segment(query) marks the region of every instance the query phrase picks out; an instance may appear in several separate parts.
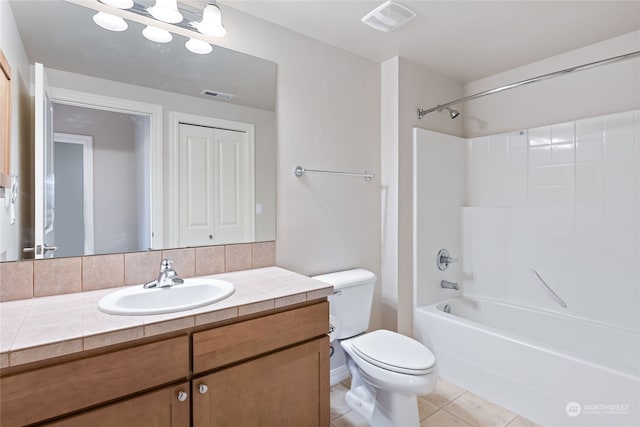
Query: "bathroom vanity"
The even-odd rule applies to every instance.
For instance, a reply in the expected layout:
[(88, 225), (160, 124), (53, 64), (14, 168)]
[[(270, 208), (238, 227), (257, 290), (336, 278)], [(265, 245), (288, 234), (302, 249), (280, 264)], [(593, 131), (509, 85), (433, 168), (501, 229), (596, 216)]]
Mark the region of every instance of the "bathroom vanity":
[[(111, 426), (230, 426), (279, 425), (324, 426), (329, 425), (329, 378), (328, 303), (325, 298), (332, 288), (326, 284), (277, 268), (262, 269), (273, 277), (252, 290), (246, 272), (218, 275), (234, 283), (234, 275), (243, 278), (235, 282), (236, 293), (227, 300), (195, 311), (162, 316), (163, 323), (193, 318), (193, 326), (153, 335), (159, 323), (149, 323), (149, 332), (141, 338), (3, 368), (0, 372), (1, 408), (0, 424), (4, 427), (33, 424), (68, 426), (106, 425)], [(238, 315), (222, 320), (213, 320), (234, 314)], [(119, 316), (102, 315), (107, 319)]]

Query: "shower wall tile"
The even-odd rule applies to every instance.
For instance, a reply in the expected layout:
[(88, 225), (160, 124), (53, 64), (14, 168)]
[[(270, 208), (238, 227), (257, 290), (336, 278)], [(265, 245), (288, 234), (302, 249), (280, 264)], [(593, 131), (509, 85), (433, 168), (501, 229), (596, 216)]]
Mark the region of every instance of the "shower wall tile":
[(576, 146), (576, 163), (602, 162), (604, 159), (604, 141), (601, 137), (600, 139), (586, 139), (577, 141)]
[[(524, 161), (518, 170), (499, 167), (499, 159), (506, 158), (495, 151), (502, 149), (510, 156), (510, 147), (501, 142), (502, 135), (479, 138), (469, 141), (468, 158), (468, 202), (476, 207), (463, 209), (463, 242), (465, 289), (476, 295), (497, 298), (566, 313), (635, 330), (640, 327), (640, 314), (637, 309), (637, 302), (640, 298), (640, 110), (536, 128), (528, 130)], [(494, 207), (505, 193), (506, 182), (518, 181), (523, 170), (526, 175), (524, 202), (518, 205), (504, 205), (504, 212)], [(531, 271), (532, 267), (536, 269), (568, 304), (568, 309), (562, 310), (543, 292)]]
[(530, 147), (538, 146), (543, 145), (547, 145), (551, 144), (551, 129), (548, 125), (544, 127), (541, 127), (528, 130), (528, 143)]
[(551, 157), (551, 145), (539, 145), (537, 146), (531, 146), (529, 150), (529, 167), (537, 167), (548, 166), (552, 164)]
[(491, 298), (500, 298), (506, 291), (506, 272), (502, 267), (508, 258), (507, 237), (505, 225), (507, 218), (507, 208), (500, 208), (468, 207), (462, 209), (463, 227), (463, 237), (465, 244), (463, 250), (463, 286), (465, 295), (480, 295)]
[(467, 162), (469, 172), (467, 186), (468, 192), (467, 203), (472, 206), (511, 206), (520, 204), (525, 200), (527, 176), (526, 171), (527, 157), (526, 132), (513, 132), (515, 133), (504, 134), (481, 138), (476, 138), (469, 140)]
[(594, 118), (589, 118), (576, 121), (576, 141), (591, 140), (602, 141), (604, 137), (604, 117), (598, 117)]
[(575, 145), (572, 141), (571, 143), (555, 144), (551, 146), (551, 165), (567, 165), (575, 163)]
[(575, 122), (569, 122), (567, 123), (557, 124), (551, 126), (551, 144), (564, 144), (569, 142), (574, 143), (575, 127)]

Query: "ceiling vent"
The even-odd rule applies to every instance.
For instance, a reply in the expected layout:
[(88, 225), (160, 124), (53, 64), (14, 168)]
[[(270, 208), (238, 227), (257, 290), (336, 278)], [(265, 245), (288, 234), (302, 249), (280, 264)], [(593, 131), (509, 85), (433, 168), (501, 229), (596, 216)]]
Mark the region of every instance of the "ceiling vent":
[(372, 11), (362, 18), (362, 22), (371, 27), (379, 31), (385, 32), (389, 32), (394, 30), (405, 24), (411, 20), (416, 16), (415, 12), (402, 5), (391, 1), (387, 1)]
[(224, 101), (229, 101), (234, 98), (235, 95), (206, 89), (201, 92), (202, 95), (210, 96)]

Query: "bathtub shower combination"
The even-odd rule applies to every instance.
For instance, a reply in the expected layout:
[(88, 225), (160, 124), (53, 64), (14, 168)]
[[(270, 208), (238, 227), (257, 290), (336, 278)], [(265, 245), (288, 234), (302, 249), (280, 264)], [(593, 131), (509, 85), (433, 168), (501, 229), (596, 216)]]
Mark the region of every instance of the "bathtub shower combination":
[[(545, 426), (615, 427), (640, 425), (640, 111), (633, 111), (505, 134), (467, 140), (420, 129), (414, 130), (415, 213), (414, 335), (434, 352), (441, 377)], [(445, 196), (434, 185), (443, 168), (455, 171), (462, 163), (461, 178), (449, 185)], [(440, 271), (433, 262), (440, 247), (446, 247), (461, 260), (446, 271)], [(441, 288), (442, 280), (459, 283), (460, 290)], [(440, 201), (438, 213), (432, 209), (434, 197)]]
[[(416, 312), (416, 338), (427, 345), (435, 354), (440, 375), (546, 426), (591, 426), (612, 427), (620, 425), (636, 426), (638, 418), (640, 359), (638, 334), (597, 323), (530, 308), (483, 299), (456, 298), (441, 303), (419, 308)], [(443, 311), (446, 305), (451, 309), (449, 315)]]

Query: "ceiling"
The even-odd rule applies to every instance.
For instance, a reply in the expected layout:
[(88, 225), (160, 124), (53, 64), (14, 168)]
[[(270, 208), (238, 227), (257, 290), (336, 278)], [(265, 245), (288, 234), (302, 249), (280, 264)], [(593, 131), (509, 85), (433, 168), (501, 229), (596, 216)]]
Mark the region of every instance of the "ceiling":
[(221, 0), (223, 4), (326, 43), (380, 63), (395, 56), (400, 56), (444, 76), (465, 83), (640, 29), (640, 0), (620, 1), (424, 1), (396, 0), (417, 13), (417, 17), (405, 26), (390, 33), (379, 32), (361, 23), (361, 18), (384, 1), (334, 0), (319, 1), (315, 0), (259, 1)]

